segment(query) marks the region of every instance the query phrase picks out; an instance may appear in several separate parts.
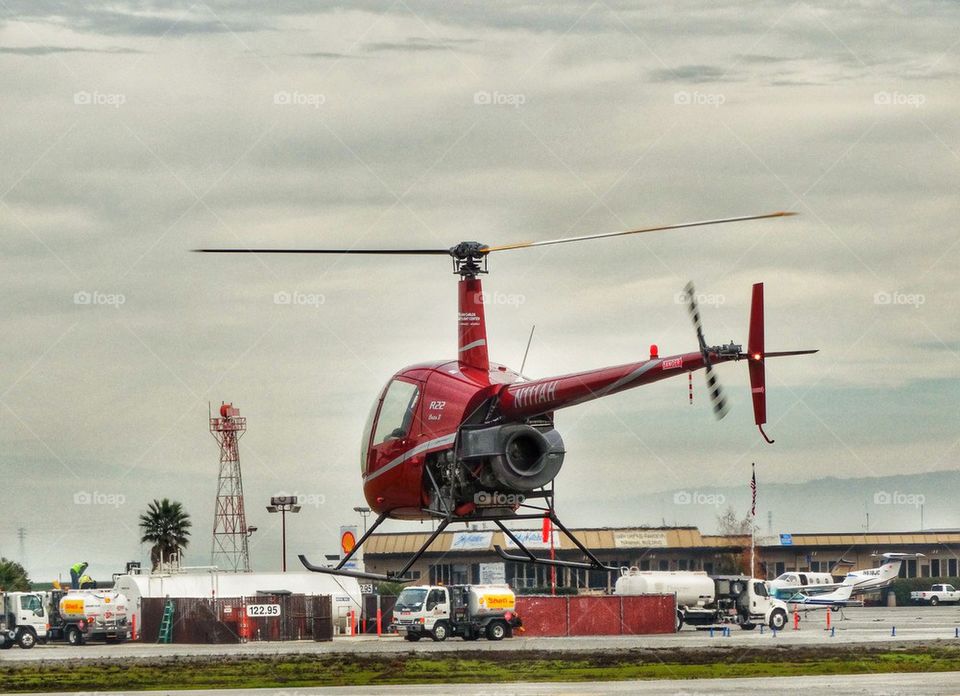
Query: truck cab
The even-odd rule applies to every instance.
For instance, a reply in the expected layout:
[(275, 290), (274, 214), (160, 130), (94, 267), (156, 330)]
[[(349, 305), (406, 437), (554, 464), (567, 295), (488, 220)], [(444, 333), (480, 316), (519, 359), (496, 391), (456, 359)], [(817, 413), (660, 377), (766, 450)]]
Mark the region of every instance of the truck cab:
[(31, 592), (0, 592), (0, 603), (2, 603), (2, 616), (0, 616), (0, 649), (10, 649), (15, 643), (24, 649), (32, 649), (38, 641), (46, 642), (49, 628), (48, 617), (40, 594)]
[(787, 606), (785, 602), (774, 597), (766, 581), (752, 578), (740, 578), (733, 583), (741, 582), (744, 587), (736, 599), (736, 603), (738, 619), (737, 623), (744, 629), (751, 630), (759, 623), (768, 624), (772, 629), (779, 630), (785, 627), (787, 620)]
[(515, 595), (507, 585), (456, 585), (450, 586), (428, 585), (407, 587), (400, 594), (394, 607), (394, 629), (408, 641), (417, 641), (424, 637), (429, 637), (435, 641), (442, 641), (451, 636), (459, 636), (466, 640), (474, 640), (484, 635), (488, 640), (499, 640), (512, 635), (512, 630), (522, 624), (515, 610)]

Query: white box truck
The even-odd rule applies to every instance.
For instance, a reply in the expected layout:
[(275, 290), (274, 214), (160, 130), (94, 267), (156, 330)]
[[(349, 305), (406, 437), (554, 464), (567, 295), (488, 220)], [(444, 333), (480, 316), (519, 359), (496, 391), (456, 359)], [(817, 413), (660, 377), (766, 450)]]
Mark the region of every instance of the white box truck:
[(417, 641), (424, 637), (429, 637), (435, 641), (442, 641), (451, 636), (459, 636), (466, 640), (475, 640), (482, 636), (494, 641), (512, 636), (513, 629), (523, 625), (516, 611), (516, 597), (508, 585), (483, 585), (453, 585), (449, 586), (429, 585), (407, 587), (401, 591), (393, 610), (393, 628), (408, 641)]

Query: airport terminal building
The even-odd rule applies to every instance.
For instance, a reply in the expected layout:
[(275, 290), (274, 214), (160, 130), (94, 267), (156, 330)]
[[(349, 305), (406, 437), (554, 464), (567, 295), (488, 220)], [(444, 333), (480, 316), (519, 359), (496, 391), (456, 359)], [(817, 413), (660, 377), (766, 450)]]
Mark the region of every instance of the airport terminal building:
[[(960, 531), (929, 531), (925, 532), (838, 534), (782, 534), (777, 537), (757, 537), (755, 552), (758, 574), (771, 579), (787, 571), (833, 572), (842, 576), (849, 568), (880, 566), (880, 552), (920, 553), (924, 556), (904, 562), (901, 577), (957, 577), (960, 554)], [(749, 566), (750, 536), (703, 535), (696, 527), (634, 527), (630, 528), (579, 528), (570, 530), (602, 561), (614, 567), (634, 566), (644, 570), (694, 570), (714, 574), (732, 572), (737, 565)], [(421, 582), (450, 584), (492, 582), (506, 582), (516, 589), (550, 586), (551, 567), (505, 561), (495, 552), (496, 545), (516, 555), (516, 546), (498, 530), (472, 529), (442, 533), (410, 571)], [(366, 570), (378, 573), (397, 572), (430, 535), (429, 530), (421, 533), (375, 534), (368, 540), (364, 555)], [(584, 592), (604, 592), (612, 590), (617, 575), (611, 572), (556, 568), (556, 585)], [(540, 529), (515, 532), (522, 543), (539, 556), (550, 557), (551, 547)], [(583, 561), (583, 554), (555, 529), (552, 554), (560, 560)]]

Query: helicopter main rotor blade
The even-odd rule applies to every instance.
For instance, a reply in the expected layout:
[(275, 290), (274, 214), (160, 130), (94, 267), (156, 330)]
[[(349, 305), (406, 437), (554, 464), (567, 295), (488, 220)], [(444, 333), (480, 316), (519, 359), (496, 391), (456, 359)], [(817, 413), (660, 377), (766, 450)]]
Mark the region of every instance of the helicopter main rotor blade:
[(400, 255), (450, 255), (449, 249), (267, 249), (259, 248), (255, 249), (249, 248), (200, 248), (192, 251), (203, 253), (241, 253), (264, 254), (333, 254)]
[(708, 220), (650, 227), (632, 230), (596, 234), (550, 240), (527, 242), (485, 247), (482, 251), (486, 253), (508, 250), (559, 244), (580, 241), (645, 233), (649, 232), (728, 223), (791, 216), (798, 213), (785, 211), (779, 211), (773, 213)]

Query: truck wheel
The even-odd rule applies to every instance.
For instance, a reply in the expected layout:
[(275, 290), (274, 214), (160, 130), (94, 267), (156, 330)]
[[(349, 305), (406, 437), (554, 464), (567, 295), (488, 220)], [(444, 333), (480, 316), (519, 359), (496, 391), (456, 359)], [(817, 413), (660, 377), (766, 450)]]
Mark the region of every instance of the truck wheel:
[(487, 626), (486, 633), (487, 640), (498, 641), (503, 639), (506, 635), (506, 625), (501, 621), (493, 621)]
[(408, 633), (404, 636), (405, 640), (412, 642), (416, 642), (419, 641), (421, 636), (418, 634)]
[(933, 606), (937, 606), (939, 603), (939, 598), (936, 596), (932, 596), (930, 600), (930, 605)]
[(65, 635), (67, 643), (72, 646), (78, 646), (83, 645), (84, 639), (80, 630), (75, 626), (70, 626), (66, 631), (66, 635)]
[(785, 611), (781, 609), (775, 609), (771, 615), (769, 622), (770, 628), (774, 630), (781, 630), (787, 625), (787, 615)]
[(747, 631), (753, 630), (756, 628), (756, 624), (752, 623), (744, 623), (740, 626), (742, 630), (749, 630)]
[(0, 635), (0, 650), (4, 650), (12, 648), (13, 644), (12, 640), (6, 635)]
[(32, 649), (36, 644), (37, 640), (36, 636), (32, 630), (27, 629), (20, 632), (17, 639), (18, 645), (23, 649)]
[(437, 622), (432, 632), (432, 639), (436, 642), (444, 642), (448, 636), (449, 631), (448, 626), (445, 622)]
[(684, 616), (681, 611), (677, 611), (676, 618), (676, 632), (680, 631), (684, 624)]

